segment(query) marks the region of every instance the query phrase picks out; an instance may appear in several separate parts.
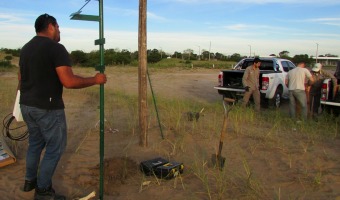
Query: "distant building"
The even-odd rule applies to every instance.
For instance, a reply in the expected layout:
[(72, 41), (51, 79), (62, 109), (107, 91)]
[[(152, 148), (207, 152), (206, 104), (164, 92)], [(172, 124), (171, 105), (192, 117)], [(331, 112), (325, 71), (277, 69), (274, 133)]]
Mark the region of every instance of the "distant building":
[(340, 61), (340, 57), (317, 57), (317, 62), (322, 64), (323, 65), (332, 66), (336, 66), (338, 61)]

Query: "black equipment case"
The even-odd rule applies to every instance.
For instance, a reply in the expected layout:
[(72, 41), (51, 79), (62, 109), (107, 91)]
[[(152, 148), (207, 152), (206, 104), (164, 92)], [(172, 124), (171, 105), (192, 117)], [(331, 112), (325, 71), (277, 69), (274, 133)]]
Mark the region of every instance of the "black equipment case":
[(140, 169), (146, 176), (155, 175), (159, 178), (166, 179), (170, 179), (175, 177), (179, 175), (179, 173), (183, 173), (184, 167), (183, 163), (174, 162), (170, 162), (167, 160), (160, 157), (157, 158), (141, 162), (140, 165)]
[(168, 161), (160, 157), (157, 158), (141, 162), (140, 165), (140, 169), (144, 174), (150, 176), (148, 175), (153, 175), (155, 171), (155, 169), (159, 166), (169, 163)]
[(182, 175), (184, 168), (184, 167), (183, 163), (173, 162), (169, 162), (169, 163), (159, 166), (155, 169), (155, 173), (157, 177), (165, 179), (170, 179), (178, 176), (180, 172)]

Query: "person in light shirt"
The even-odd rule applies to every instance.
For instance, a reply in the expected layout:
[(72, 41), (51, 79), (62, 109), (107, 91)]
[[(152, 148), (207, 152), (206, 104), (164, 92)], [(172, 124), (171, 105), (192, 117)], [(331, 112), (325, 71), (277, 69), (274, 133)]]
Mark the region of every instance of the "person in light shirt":
[(307, 102), (305, 83), (308, 81), (313, 84), (314, 80), (309, 70), (305, 68), (305, 63), (303, 62), (299, 62), (301, 63), (298, 63), (297, 67), (289, 71), (286, 78), (286, 84), (289, 90), (289, 105), (290, 115), (294, 120), (296, 117), (296, 108), (297, 102), (300, 106), (302, 111), (301, 115), (303, 120), (307, 120), (308, 113)]

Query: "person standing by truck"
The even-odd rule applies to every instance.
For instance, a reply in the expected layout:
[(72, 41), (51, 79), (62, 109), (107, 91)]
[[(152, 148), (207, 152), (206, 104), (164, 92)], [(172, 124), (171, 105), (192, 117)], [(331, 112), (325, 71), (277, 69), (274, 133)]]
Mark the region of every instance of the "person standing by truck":
[(340, 84), (340, 61), (337, 61), (337, 65), (336, 70), (334, 74), (335, 78), (337, 79), (337, 83)]
[(305, 89), (305, 83), (307, 83), (306, 77), (308, 79), (309, 79), (311, 85), (314, 81), (314, 80), (309, 70), (305, 68), (305, 63), (303, 62), (299, 62), (301, 63), (298, 63), (297, 67), (289, 71), (286, 78), (286, 84), (289, 90), (289, 103), (290, 115), (292, 118), (296, 118), (296, 101), (298, 102), (301, 108), (302, 112), (302, 119), (307, 120), (308, 111), (307, 108), (307, 99)]
[(317, 121), (317, 117), (319, 108), (320, 107), (321, 91), (322, 86), (323, 82), (326, 78), (330, 78), (332, 80), (333, 86), (333, 95), (332, 97), (334, 98), (337, 91), (337, 80), (335, 76), (324, 70), (322, 70), (322, 64), (318, 63), (316, 63), (313, 67), (311, 71), (314, 81), (312, 84), (309, 84), (309, 98), (310, 102), (309, 109), (310, 109), (312, 118), (316, 121)]
[(261, 64), (261, 60), (260, 59), (256, 57), (254, 60), (253, 65), (248, 66), (245, 71), (242, 80), (243, 85), (245, 89), (242, 106), (246, 107), (248, 103), (251, 96), (253, 97), (255, 105), (255, 110), (259, 112), (260, 110), (260, 100), (259, 81), (259, 77), (260, 73), (259, 68)]

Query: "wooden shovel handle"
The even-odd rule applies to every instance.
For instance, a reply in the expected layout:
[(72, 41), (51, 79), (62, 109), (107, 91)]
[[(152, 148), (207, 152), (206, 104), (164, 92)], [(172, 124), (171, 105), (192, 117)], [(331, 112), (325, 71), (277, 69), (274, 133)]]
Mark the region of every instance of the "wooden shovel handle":
[(235, 101), (235, 99), (229, 98), (224, 98), (224, 101), (228, 103), (234, 103)]

